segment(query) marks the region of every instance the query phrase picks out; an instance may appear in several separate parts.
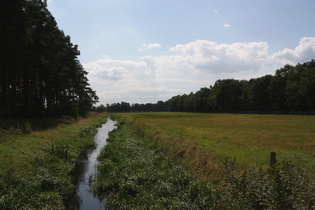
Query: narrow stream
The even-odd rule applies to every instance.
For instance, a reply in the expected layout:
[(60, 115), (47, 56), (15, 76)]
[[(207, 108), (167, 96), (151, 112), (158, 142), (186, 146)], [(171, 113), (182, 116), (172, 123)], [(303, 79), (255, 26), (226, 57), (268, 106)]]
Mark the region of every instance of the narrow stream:
[(110, 132), (116, 128), (115, 124), (116, 122), (108, 118), (107, 122), (100, 128), (99, 127), (97, 133), (94, 137), (95, 145), (95, 149), (87, 151), (86, 156), (82, 158), (81, 163), (78, 167), (77, 173), (80, 174), (77, 180), (76, 187), (77, 185), (77, 192), (74, 196), (67, 204), (67, 209), (72, 210), (91, 210), (104, 209), (104, 201), (102, 201), (98, 198), (93, 195), (93, 193), (89, 192), (89, 187), (90, 189), (89, 182), (90, 176), (95, 173), (97, 169), (96, 166), (98, 162), (97, 158), (103, 148), (107, 143), (108, 136), (109, 132)]

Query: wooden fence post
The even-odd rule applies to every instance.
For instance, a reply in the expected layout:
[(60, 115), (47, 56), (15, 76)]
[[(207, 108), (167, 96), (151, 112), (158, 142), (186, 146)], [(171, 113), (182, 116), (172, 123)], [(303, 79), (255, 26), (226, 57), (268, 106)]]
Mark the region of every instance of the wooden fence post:
[(271, 152), (270, 161), (270, 167), (272, 167), (273, 168), (277, 161), (276, 158), (276, 153), (275, 152)]

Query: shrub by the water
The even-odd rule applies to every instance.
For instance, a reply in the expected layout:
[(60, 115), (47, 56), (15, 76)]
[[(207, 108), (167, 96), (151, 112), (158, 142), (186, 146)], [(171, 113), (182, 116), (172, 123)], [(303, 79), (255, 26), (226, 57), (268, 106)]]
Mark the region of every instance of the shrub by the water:
[(241, 170), (235, 166), (235, 162), (227, 162), (224, 177), (222, 188), (223, 196), (226, 200), (226, 206), (235, 209), (315, 209), (315, 199), (314, 195), (315, 191), (315, 186), (300, 168), (294, 166), (292, 163), (284, 162), (276, 164), (274, 168), (270, 168), (266, 171), (264, 171), (255, 167), (251, 167), (246, 170)]

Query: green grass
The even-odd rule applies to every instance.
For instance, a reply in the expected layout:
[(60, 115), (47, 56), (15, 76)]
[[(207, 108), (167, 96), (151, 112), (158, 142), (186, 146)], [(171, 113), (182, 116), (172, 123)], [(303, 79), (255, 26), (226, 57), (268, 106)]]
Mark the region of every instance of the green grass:
[[(29, 134), (24, 134), (17, 131), (11, 133), (0, 137), (0, 162), (2, 163), (0, 167), (0, 173), (12, 168), (15, 170), (22, 171), (29, 169), (30, 160), (34, 159), (34, 158), (43, 153), (43, 149), (55, 144), (62, 145), (67, 145), (75, 143), (78, 148), (83, 147), (87, 144), (94, 145), (93, 139), (89, 138), (89, 139), (82, 138), (81, 141), (76, 141), (76, 138), (78, 138), (78, 134), (83, 130), (91, 126), (95, 127), (102, 121), (106, 121), (106, 117), (103, 115), (93, 115), (89, 118), (82, 118), (78, 120), (70, 119), (59, 121), (59, 124), (56, 125), (49, 128), (45, 127), (47, 129), (42, 129), (43, 127), (38, 128), (34, 131)], [(91, 132), (94, 133), (95, 129)]]
[[(197, 166), (198, 172), (203, 173), (202, 169), (209, 160), (203, 152), (209, 153), (209, 148), (204, 149), (193, 141), (182, 139), (187, 132), (182, 128), (170, 130), (172, 137), (165, 136), (165, 131), (153, 126), (160, 120), (165, 122), (165, 114), (155, 114), (123, 114), (118, 116), (119, 127), (110, 134), (109, 142), (99, 157), (100, 163), (97, 174), (92, 183), (92, 190), (100, 197), (106, 199), (106, 209), (113, 209), (315, 209), (315, 200), (314, 196), (315, 186), (308, 178), (302, 170), (290, 163), (280, 163), (266, 170), (253, 166), (249, 166), (245, 168), (240, 167), (233, 161), (225, 161), (219, 172), (219, 178), (201, 179), (185, 163), (177, 160), (189, 157)], [(181, 124), (188, 115), (177, 114), (166, 115), (166, 118), (172, 118), (176, 115)], [(126, 116), (130, 120), (122, 119)]]
[(28, 128), (28, 132), (19, 132), (20, 126), (22, 121), (14, 121), (2, 123), (2, 135), (0, 139), (0, 209), (63, 209), (63, 201), (73, 192), (74, 188), (72, 181), (71, 172), (75, 165), (81, 151), (94, 145), (93, 137), (96, 131), (96, 127), (102, 123), (106, 122), (107, 115), (103, 114), (91, 114), (88, 118), (72, 119), (66, 118), (48, 124), (43, 121), (43, 125), (30, 123), (28, 127), (33, 125), (32, 129)]
[(134, 132), (131, 126), (121, 125), (116, 131), (110, 134), (110, 142), (101, 153), (99, 157), (100, 163), (97, 176), (92, 188), (95, 193), (100, 197), (106, 199), (106, 209), (202, 209), (213, 209), (218, 201), (216, 198), (217, 193), (207, 186), (202, 184), (195, 180), (193, 176), (185, 171), (183, 167), (175, 164), (160, 150), (154, 142), (147, 138), (141, 138)]
[(210, 154), (214, 157), (223, 161), (226, 159), (231, 159), (244, 166), (253, 165), (260, 167), (267, 168), (269, 164), (270, 152), (276, 152), (278, 161), (289, 161), (299, 166), (305, 168), (310, 174), (315, 174), (315, 116), (281, 115), (261, 115), (239, 114), (213, 114), (191, 113), (129, 113), (120, 115), (131, 121), (151, 126), (156, 133), (161, 137), (178, 144), (182, 141), (186, 145), (192, 144)]

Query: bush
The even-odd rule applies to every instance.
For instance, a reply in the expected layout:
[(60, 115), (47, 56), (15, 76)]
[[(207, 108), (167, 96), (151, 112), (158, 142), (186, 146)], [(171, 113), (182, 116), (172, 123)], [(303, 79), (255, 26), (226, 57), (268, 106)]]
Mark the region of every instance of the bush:
[(273, 168), (271, 168), (266, 171), (252, 167), (244, 171), (238, 169), (232, 161), (226, 164), (224, 180), (224, 184), (221, 191), (225, 193), (225, 204), (227, 208), (240, 209), (315, 209), (315, 202), (314, 193), (315, 191), (314, 184), (308, 179), (303, 170), (296, 167), (292, 163), (285, 162), (278, 164)]

